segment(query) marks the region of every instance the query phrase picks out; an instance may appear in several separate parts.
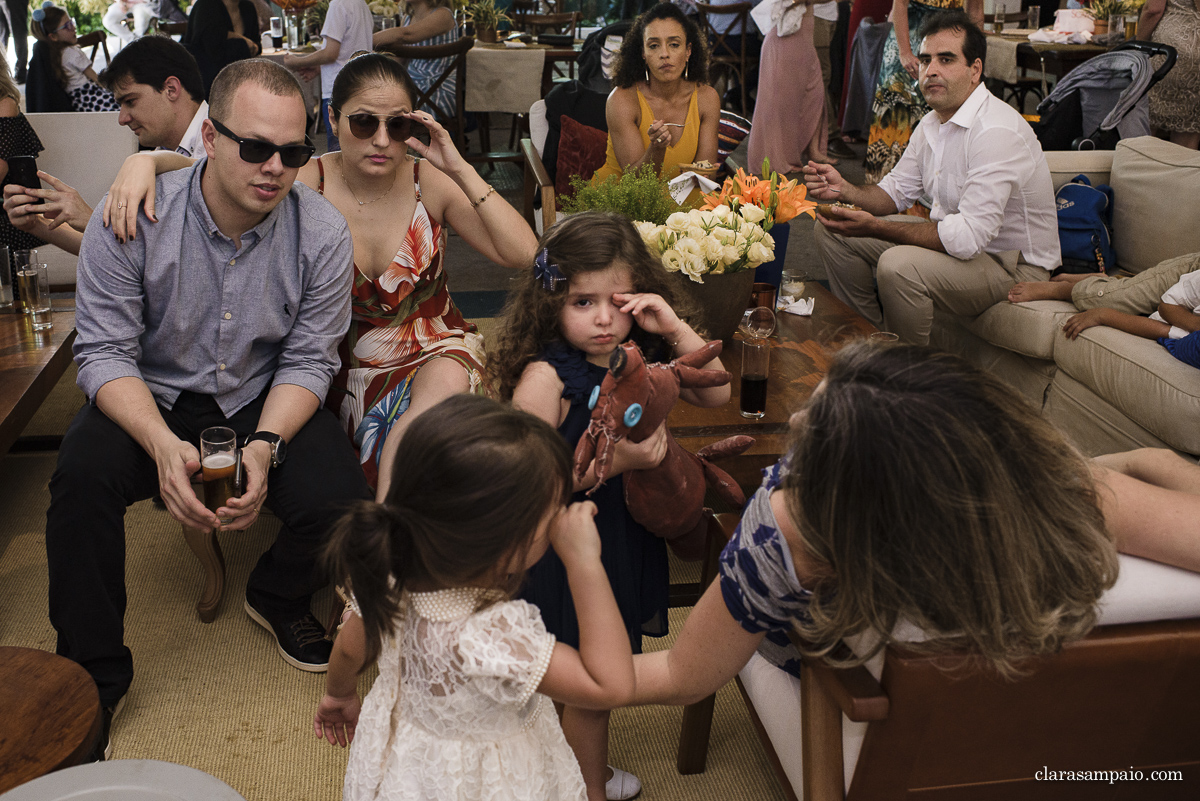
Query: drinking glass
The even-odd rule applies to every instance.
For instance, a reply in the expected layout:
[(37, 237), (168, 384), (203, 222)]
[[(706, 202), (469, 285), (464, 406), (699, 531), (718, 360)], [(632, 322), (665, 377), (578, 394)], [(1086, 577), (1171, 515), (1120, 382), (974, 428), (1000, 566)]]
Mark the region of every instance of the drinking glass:
[(1112, 40), (1119, 38), (1124, 38), (1125, 34), (1125, 18), (1124, 14), (1109, 15), (1108, 22), (1108, 32)]
[(1137, 14), (1131, 14), (1125, 17), (1125, 29), (1127, 41), (1128, 40), (1132, 41), (1137, 39), (1137, 31), (1139, 18)]
[(775, 285), (770, 283), (756, 283), (752, 285), (751, 299), (748, 308), (759, 307), (765, 307), (773, 310), (775, 307), (775, 301), (777, 290)]
[(52, 328), (50, 289), (49, 289), (48, 266), (44, 263), (30, 262), (21, 266), (17, 273), (17, 280), (26, 314), (30, 315), (31, 323), (34, 331), (44, 331)]
[(287, 49), (292, 50), (298, 49), (301, 45), (303, 32), (302, 25), (299, 19), (293, 15), (289, 15), (286, 20)]
[(803, 297), (805, 289), (806, 283), (812, 279), (805, 270), (794, 268), (789, 268), (782, 271), (782, 276), (780, 293), (784, 296), (792, 297), (794, 300)]
[(1003, 31), (1005, 23), (1006, 8), (1004, 3), (998, 3), (995, 4), (993, 30), (996, 33), (1000, 33)]
[[(205, 429), (201, 435), (201, 464), (205, 506), (215, 513), (220, 508), (226, 505), (228, 500), (241, 496), (241, 454), (237, 444), (236, 434), (231, 428), (218, 426)], [(225, 524), (229, 522), (229, 518), (221, 518), (220, 523)]]
[(1027, 28), (1030, 30), (1038, 30), (1040, 27), (1040, 18), (1041, 10), (1039, 5), (1030, 5), (1027, 10)]
[(276, 49), (281, 49), (283, 44), (284, 28), (282, 17), (270, 17), (270, 34), (272, 38), (272, 46)]
[(743, 334), (749, 338), (768, 338), (774, 331), (777, 323), (775, 311), (765, 306), (756, 306), (746, 310), (739, 327)]
[(767, 338), (749, 337), (742, 342), (742, 353), (739, 408), (741, 415), (746, 418), (759, 419), (765, 415), (767, 398), (767, 386), (769, 366), (770, 342)]
[(396, 27), (396, 20), (394, 16), (383, 16), (379, 25), (381, 30), (387, 30)]
[(10, 311), (14, 308), (13, 273), (10, 263), (8, 246), (0, 245), (0, 311)]

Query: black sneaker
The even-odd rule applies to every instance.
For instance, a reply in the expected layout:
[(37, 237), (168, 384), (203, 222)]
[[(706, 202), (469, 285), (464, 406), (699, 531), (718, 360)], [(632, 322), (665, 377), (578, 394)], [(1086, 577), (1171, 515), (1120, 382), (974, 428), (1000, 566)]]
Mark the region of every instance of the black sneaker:
[(123, 696), (113, 707), (106, 706), (101, 708), (101, 732), (97, 743), (93, 751), (84, 761), (89, 762), (105, 761), (111, 759), (112, 751), (111, 731), (113, 722), (123, 709), (126, 700)]
[(318, 673), (327, 671), (333, 643), (326, 635), (325, 629), (308, 609), (299, 617), (271, 614), (255, 609), (248, 595), (243, 606), (250, 617), (274, 636), (280, 654), (287, 663), (303, 671)]

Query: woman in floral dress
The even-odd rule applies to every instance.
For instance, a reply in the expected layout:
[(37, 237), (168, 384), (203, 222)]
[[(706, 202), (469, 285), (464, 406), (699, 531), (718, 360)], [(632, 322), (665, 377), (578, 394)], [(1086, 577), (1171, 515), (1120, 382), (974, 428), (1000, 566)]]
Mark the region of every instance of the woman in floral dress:
[(919, 41), (918, 34), (925, 20), (938, 11), (951, 8), (964, 8), (977, 25), (983, 24), (983, 0), (930, 0), (894, 0), (892, 8), (893, 29), (886, 42), (873, 104), (873, 115), (865, 164), (865, 178), (868, 183), (876, 183), (893, 168), (903, 154), (912, 132), (929, 109), (917, 86)]

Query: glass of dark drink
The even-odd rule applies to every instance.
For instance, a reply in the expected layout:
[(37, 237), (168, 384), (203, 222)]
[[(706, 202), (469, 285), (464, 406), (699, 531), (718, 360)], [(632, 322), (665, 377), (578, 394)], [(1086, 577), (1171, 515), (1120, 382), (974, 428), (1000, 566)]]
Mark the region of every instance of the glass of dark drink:
[(270, 18), (270, 32), (272, 40), (272, 46), (277, 50), (281, 49), (283, 45), (284, 29), (283, 18), (274, 16)]
[[(201, 465), (205, 506), (215, 513), (220, 508), (226, 506), (229, 499), (241, 496), (241, 454), (237, 444), (236, 434), (232, 429), (225, 427), (211, 427), (204, 430), (201, 435)], [(222, 524), (228, 523), (229, 519), (221, 519)]]
[(764, 417), (766, 410), (768, 373), (769, 369), (770, 339), (756, 337), (747, 337), (742, 344), (742, 356), (739, 407), (741, 415), (748, 418), (758, 419)]

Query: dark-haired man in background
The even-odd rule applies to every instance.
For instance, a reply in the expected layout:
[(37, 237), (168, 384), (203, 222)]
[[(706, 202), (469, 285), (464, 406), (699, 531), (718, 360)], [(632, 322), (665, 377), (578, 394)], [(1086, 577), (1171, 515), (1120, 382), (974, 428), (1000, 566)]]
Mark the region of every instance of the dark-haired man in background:
[[(137, 137), (141, 147), (171, 150), (193, 158), (204, 157), (204, 148), (201, 139), (201, 124), (208, 116), (208, 105), (204, 98), (202, 79), (196, 61), (184, 47), (168, 37), (148, 35), (123, 47), (99, 77), (101, 83), (113, 93), (120, 107), (118, 123), (130, 128)], [(74, 254), (78, 254), (83, 231), (93, 211), (75, 189), (60, 178), (46, 174), (43, 178), (50, 188), (27, 189), (17, 186), (5, 187), (4, 208), (14, 226)]]
[[(821, 201), (853, 204), (860, 209), (834, 209), (829, 216), (819, 215), (814, 237), (834, 293), (874, 325), (894, 332), (907, 342), (927, 345), (935, 308), (970, 317), (1005, 299), (1016, 281), (1045, 281), (1061, 261), (1052, 180), (1042, 149), (1028, 123), (1014, 109), (990, 93), (982, 83), (987, 39), (961, 9), (932, 15), (921, 30), (919, 86), (932, 111), (922, 119), (898, 165), (877, 185), (858, 187), (844, 180), (832, 166), (811, 162), (803, 169), (810, 197)], [(929, 220), (899, 215), (925, 193), (933, 200)]]

